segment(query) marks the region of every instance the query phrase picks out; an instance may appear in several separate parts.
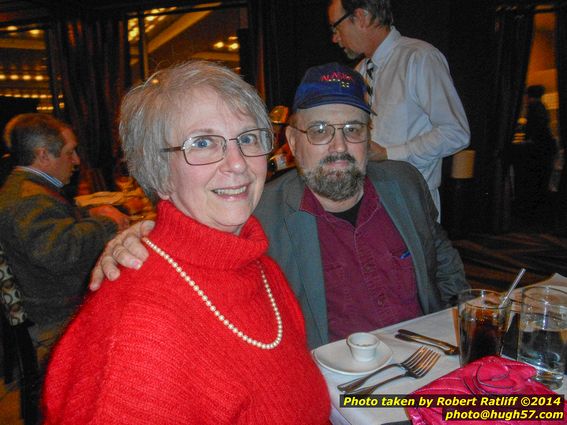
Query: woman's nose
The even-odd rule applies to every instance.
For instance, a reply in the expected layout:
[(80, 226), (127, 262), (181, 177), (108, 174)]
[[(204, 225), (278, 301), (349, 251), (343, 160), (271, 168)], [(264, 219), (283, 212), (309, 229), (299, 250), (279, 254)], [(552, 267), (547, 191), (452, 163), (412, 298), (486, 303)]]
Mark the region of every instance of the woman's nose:
[(239, 172), (244, 171), (247, 167), (247, 159), (242, 153), (236, 141), (230, 139), (227, 143), (224, 161), (223, 162), (223, 166), (225, 166), (232, 171)]

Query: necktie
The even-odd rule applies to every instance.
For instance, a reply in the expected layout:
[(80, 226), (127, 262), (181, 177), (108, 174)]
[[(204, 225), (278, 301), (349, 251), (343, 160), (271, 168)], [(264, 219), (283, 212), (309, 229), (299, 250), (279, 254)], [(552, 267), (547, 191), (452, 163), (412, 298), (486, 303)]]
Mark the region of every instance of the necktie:
[(369, 97), (369, 104), (372, 104), (373, 86), (374, 82), (373, 79), (373, 75), (375, 68), (375, 66), (371, 59), (367, 59), (366, 70), (366, 74), (367, 90)]

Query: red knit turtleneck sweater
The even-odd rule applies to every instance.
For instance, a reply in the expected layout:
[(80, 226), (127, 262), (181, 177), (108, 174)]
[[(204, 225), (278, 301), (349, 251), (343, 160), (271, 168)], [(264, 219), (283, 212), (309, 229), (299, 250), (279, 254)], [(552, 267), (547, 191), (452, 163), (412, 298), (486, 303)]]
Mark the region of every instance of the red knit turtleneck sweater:
[(245, 334), (262, 342), (273, 342), (277, 331), (276, 319), (264, 287), (257, 261), (261, 262), (283, 321), (283, 340), (274, 350), (263, 350), (245, 343), (218, 320), (195, 292), (163, 258), (153, 252), (140, 270), (122, 270), (120, 281), (106, 284), (88, 299), (53, 352), (45, 382), (43, 400), (46, 424), (149, 424), (328, 424), (330, 404), (325, 383), (307, 350), (303, 321), (299, 307), (279, 267), (266, 255), (267, 239), (257, 220), (251, 217), (238, 236), (209, 228), (183, 215), (170, 202), (160, 202), (157, 223), (149, 238), (177, 261), (222, 313)]

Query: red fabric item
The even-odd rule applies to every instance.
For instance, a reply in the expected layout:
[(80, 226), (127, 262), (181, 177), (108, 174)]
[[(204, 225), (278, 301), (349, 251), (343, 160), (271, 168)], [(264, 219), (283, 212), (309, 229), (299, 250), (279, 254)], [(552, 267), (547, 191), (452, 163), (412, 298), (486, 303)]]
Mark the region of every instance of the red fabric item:
[[(489, 356), (477, 360), (446, 375), (413, 392), (412, 395), (428, 395), (451, 396), (477, 395), (482, 396), (493, 395), (497, 396), (508, 395), (528, 396), (533, 395), (554, 395), (558, 394), (530, 378), (535, 375), (535, 369), (527, 364), (495, 356)], [(442, 416), (442, 407), (416, 408), (411, 407), (407, 409), (413, 425), (436, 425), (440, 424), (457, 425), (508, 425), (512, 424), (531, 425), (556, 425), (565, 424), (567, 420), (457, 420), (443, 421)], [(563, 402), (564, 418), (567, 418), (567, 405)], [(469, 407), (458, 407), (459, 411), (469, 410)], [(547, 407), (545, 411), (550, 411), (552, 407)], [(535, 407), (526, 407), (527, 411)], [(490, 410), (491, 406), (485, 408)]]
[(209, 228), (183, 215), (168, 202), (160, 202), (157, 223), (149, 238), (177, 261), (224, 315), (248, 336), (263, 342), (273, 342), (277, 331), (275, 316), (266, 293), (256, 260), (261, 261), (283, 321), (283, 340), (274, 350), (263, 350), (250, 345), (234, 334), (216, 318), (202, 300), (164, 259), (153, 252), (140, 270), (122, 270), (120, 281), (107, 283), (89, 298), (53, 352), (46, 378), (43, 403), (47, 424), (148, 424), (328, 424), (330, 403), (325, 382), (308, 353), (301, 311), (277, 264), (266, 256), (267, 239), (258, 221), (252, 216), (238, 236)]

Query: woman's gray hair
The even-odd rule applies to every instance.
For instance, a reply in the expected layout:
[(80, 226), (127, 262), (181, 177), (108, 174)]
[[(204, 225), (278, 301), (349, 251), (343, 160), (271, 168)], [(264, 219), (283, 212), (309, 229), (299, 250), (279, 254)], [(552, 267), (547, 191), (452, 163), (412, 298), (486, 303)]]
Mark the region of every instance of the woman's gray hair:
[(217, 93), (231, 111), (254, 118), (258, 128), (272, 128), (265, 105), (254, 88), (232, 71), (217, 63), (197, 60), (183, 63), (157, 72), (140, 85), (130, 90), (122, 100), (119, 127), (124, 154), (131, 176), (135, 178), (150, 199), (156, 201), (159, 194), (170, 194), (174, 188), (170, 184), (170, 168), (169, 159), (172, 154), (160, 152), (162, 148), (173, 146), (180, 141), (174, 140), (176, 127), (184, 110), (193, 100), (192, 96), (195, 90), (210, 89)]

